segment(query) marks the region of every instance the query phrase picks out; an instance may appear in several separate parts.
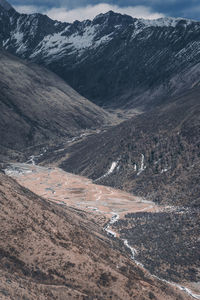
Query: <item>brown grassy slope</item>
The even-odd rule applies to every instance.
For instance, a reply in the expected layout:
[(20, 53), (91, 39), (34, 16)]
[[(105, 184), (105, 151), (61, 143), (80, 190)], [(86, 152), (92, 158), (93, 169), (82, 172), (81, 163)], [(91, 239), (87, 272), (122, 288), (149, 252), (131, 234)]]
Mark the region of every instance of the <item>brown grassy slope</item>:
[(128, 254), (118, 241), (109, 240), (95, 224), (84, 213), (75, 211), (69, 208), (65, 209), (49, 203), (19, 185), (13, 180), (0, 173), (0, 238), (0, 295), (1, 299), (72, 299), (173, 299), (190, 299), (163, 283), (151, 278), (147, 273), (138, 267), (128, 258)]

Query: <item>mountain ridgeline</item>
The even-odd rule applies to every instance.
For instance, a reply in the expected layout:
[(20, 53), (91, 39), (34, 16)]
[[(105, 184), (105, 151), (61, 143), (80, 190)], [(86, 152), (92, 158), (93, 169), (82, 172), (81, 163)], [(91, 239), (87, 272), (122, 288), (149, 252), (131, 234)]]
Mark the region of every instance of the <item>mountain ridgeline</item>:
[(133, 18), (129, 16), (115, 13), (111, 11), (105, 14), (98, 15), (93, 21), (87, 20), (82, 22), (76, 21), (72, 24), (55, 21), (42, 14), (27, 15), (18, 13), (12, 9), (8, 10), (0, 6), (2, 18), (0, 22), (1, 27), (0, 44), (3, 48), (14, 54), (46, 66), (55, 72), (82, 95), (94, 102), (103, 106), (114, 107), (138, 108), (144, 110), (154, 107), (164, 98), (187, 90), (199, 82), (200, 66), (200, 22), (183, 19), (164, 18), (156, 20), (145, 20)]

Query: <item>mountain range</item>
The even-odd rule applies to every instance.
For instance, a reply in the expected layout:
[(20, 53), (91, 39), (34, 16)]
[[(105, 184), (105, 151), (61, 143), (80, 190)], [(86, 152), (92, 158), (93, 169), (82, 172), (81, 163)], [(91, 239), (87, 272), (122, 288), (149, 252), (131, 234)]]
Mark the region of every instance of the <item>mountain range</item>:
[(142, 110), (150, 109), (165, 97), (178, 94), (186, 90), (199, 82), (200, 40), (200, 22), (183, 19), (164, 18), (152, 21), (133, 18), (129, 16), (115, 13), (111, 11), (105, 14), (99, 14), (93, 21), (87, 20), (82, 22), (76, 21), (72, 24), (55, 21), (42, 14), (20, 14), (10, 7), (6, 7), (0, 6), (1, 15), (0, 26), (1, 26), (0, 45), (9, 52), (46, 66), (59, 75), (79, 93), (95, 103), (108, 107), (116, 107), (135, 108)]
[[(92, 20), (71, 23), (55, 21), (42, 14), (20, 14), (5, 0), (0, 0), (0, 202), (1, 206), (0, 273), (0, 298), (5, 299), (89, 299), (182, 299), (199, 298), (199, 260), (198, 255), (199, 241), (198, 237), (199, 223), (200, 191), (199, 187), (200, 145), (200, 22), (185, 19), (163, 18), (156, 20), (145, 20), (110, 12), (98, 15)], [(10, 177), (24, 171), (24, 176), (19, 183), (2, 173), (10, 162), (23, 162), (23, 171), (14, 164), (6, 170)], [(27, 177), (30, 172), (32, 192), (28, 190)], [(127, 213), (127, 203), (134, 204), (134, 209)], [(120, 198), (119, 192), (111, 187), (127, 191)], [(75, 173), (81, 176), (77, 179), (65, 172)]]

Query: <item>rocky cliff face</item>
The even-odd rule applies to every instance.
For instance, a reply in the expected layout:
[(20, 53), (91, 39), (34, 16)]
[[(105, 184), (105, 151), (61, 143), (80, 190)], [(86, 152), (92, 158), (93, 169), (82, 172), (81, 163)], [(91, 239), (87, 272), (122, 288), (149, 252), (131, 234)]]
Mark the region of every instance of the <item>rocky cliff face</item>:
[(200, 23), (191, 20), (167, 18), (152, 21), (148, 20), (135, 19), (131, 17), (110, 12), (98, 15), (93, 21), (75, 22), (71, 24), (54, 21), (43, 15), (39, 14), (26, 15), (17, 13), (13, 9), (8, 11), (1, 7), (1, 28), (0, 45), (11, 52), (47, 66), (66, 80), (72, 87), (92, 101), (105, 106), (120, 106), (144, 109), (154, 107), (161, 98), (178, 93), (189, 88), (199, 80), (200, 69), (199, 65), (200, 57)]

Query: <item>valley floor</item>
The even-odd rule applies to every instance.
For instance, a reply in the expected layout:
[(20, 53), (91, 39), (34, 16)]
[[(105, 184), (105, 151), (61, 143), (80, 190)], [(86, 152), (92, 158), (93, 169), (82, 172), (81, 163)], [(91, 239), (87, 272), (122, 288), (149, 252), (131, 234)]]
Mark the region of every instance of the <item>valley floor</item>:
[(104, 216), (107, 221), (110, 219), (113, 213), (118, 213), (121, 219), (126, 214), (144, 211), (149, 212), (157, 212), (162, 210), (161, 207), (156, 205), (152, 202), (143, 200), (142, 198), (137, 197), (125, 192), (108, 187), (94, 184), (91, 180), (84, 177), (65, 172), (59, 168), (49, 167), (49, 168), (28, 164), (14, 163), (6, 170), (6, 174), (16, 179), (18, 183), (24, 186), (40, 196), (44, 197), (46, 199), (61, 205), (65, 205), (74, 207), (88, 212), (92, 212), (98, 216)]
[[(199, 268), (198, 257), (195, 256), (196, 250), (190, 249), (199, 246), (193, 241), (196, 236), (184, 234), (178, 227), (178, 234), (181, 238), (185, 237), (185, 240), (175, 244), (177, 236), (169, 230), (169, 227), (174, 230), (173, 222), (168, 226), (166, 226), (167, 222), (169, 216), (174, 215), (174, 222), (176, 217), (178, 209), (165, 206), (159, 206), (154, 203), (132, 195), (125, 192), (108, 187), (95, 184), (90, 180), (84, 177), (68, 173), (56, 167), (43, 167), (32, 164), (13, 163), (5, 170), (6, 174), (16, 179), (18, 183), (46, 199), (64, 207), (71, 207), (88, 213), (89, 218), (97, 223), (113, 238), (117, 237), (123, 239), (124, 243), (129, 249), (133, 259), (141, 265), (151, 271), (152, 274), (170, 281), (173, 280), (179, 283), (177, 286), (195, 299), (200, 299), (200, 290), (198, 282), (195, 282), (198, 276), (187, 276), (188, 281), (184, 279), (184, 272), (188, 275), (188, 261), (184, 262), (180, 269), (180, 255), (176, 253), (166, 255), (171, 259), (172, 254), (174, 258), (173, 264), (170, 265), (166, 257), (162, 258), (163, 250), (163, 245), (167, 246), (170, 242), (169, 251), (177, 249), (172, 249), (171, 245), (177, 245), (179, 249), (184, 246), (186, 251), (193, 260), (193, 273)], [(156, 254), (160, 256), (159, 261), (156, 259), (154, 245), (162, 250)], [(169, 234), (167, 238), (163, 243), (162, 233), (164, 235), (163, 229)], [(181, 221), (184, 226), (182, 230), (188, 229), (185, 225), (189, 219), (185, 219), (185, 223)], [(148, 242), (148, 236), (151, 236), (151, 246)], [(183, 208), (182, 215), (187, 215)], [(196, 270), (195, 267), (195, 259), (197, 260)], [(176, 276), (169, 277), (171, 274), (176, 274)], [(157, 216), (161, 219), (157, 222)], [(164, 272), (167, 268), (168, 273)], [(188, 288), (182, 287), (183, 284)], [(179, 275), (177, 271), (181, 270)], [(187, 288), (193, 289), (193, 292)], [(194, 277), (194, 282), (191, 281)]]

